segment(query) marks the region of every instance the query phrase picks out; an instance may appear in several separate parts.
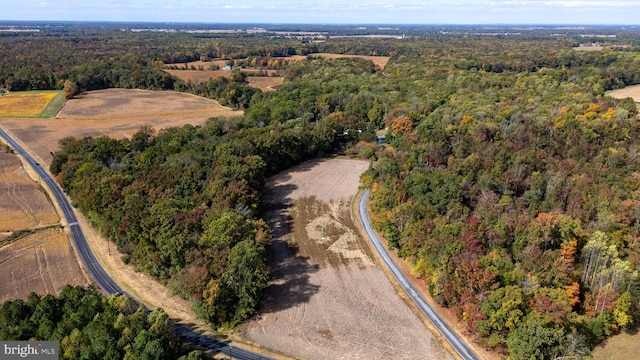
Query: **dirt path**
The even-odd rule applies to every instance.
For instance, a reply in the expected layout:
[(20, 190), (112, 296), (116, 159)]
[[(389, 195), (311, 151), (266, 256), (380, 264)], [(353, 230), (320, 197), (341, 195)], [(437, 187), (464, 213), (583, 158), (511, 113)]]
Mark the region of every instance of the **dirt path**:
[(358, 190), (359, 176), (369, 166), (367, 162), (344, 159), (327, 159), (308, 162), (275, 176), (269, 180), (270, 191), (269, 196), (274, 206), (268, 218), (274, 234), (269, 256), (272, 272), (272, 279), (266, 291), (266, 300), (260, 313), (242, 328), (242, 335), (249, 340), (295, 357), (307, 359), (449, 359), (453, 358), (403, 301), (375, 261), (352, 220), (350, 210), (351, 200)]

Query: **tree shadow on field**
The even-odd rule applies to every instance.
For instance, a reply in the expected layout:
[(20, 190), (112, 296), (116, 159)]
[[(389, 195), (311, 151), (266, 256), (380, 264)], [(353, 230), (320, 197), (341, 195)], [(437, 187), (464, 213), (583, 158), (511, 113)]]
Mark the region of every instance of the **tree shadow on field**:
[(308, 257), (298, 255), (298, 248), (286, 243), (285, 239), (274, 239), (268, 250), (268, 258), (271, 265), (271, 279), (265, 291), (265, 299), (263, 303), (262, 313), (269, 313), (276, 312), (294, 307), (299, 304), (305, 303), (309, 302), (310, 298), (319, 291), (320, 286), (310, 283), (310, 275), (319, 270), (319, 265), (310, 263)]
[(262, 194), (266, 206), (264, 214), (272, 233), (272, 239), (267, 251), (267, 260), (271, 269), (270, 276), (270, 281), (265, 291), (265, 297), (261, 311), (263, 314), (275, 312), (294, 307), (299, 304), (306, 303), (320, 290), (320, 286), (310, 282), (311, 275), (320, 270), (320, 265), (311, 262), (309, 257), (300, 255), (297, 245), (286, 242), (286, 237), (291, 228), (291, 219), (289, 212), (293, 202), (292, 195), (300, 187), (290, 181), (294, 178), (293, 174), (310, 170), (328, 159), (314, 159), (297, 165), (268, 179)]
[(297, 246), (286, 241), (286, 236), (289, 232), (291, 220), (288, 211), (291, 203), (287, 202), (272, 202), (266, 217), (272, 233), (272, 239), (267, 249), (267, 261), (271, 269), (269, 283), (265, 291), (265, 297), (261, 312), (266, 313), (281, 311), (309, 301), (312, 296), (319, 291), (320, 286), (310, 283), (310, 275), (318, 271), (320, 267), (316, 264), (312, 264), (307, 257), (299, 255), (299, 251)]
[(286, 205), (290, 204), (293, 199), (290, 197), (293, 192), (299, 188), (297, 185), (290, 182), (293, 178), (292, 174), (299, 173), (303, 173), (312, 169), (320, 164), (329, 160), (328, 158), (320, 158), (303, 162), (268, 178), (262, 193), (262, 196), (265, 201), (274, 203), (277, 202), (282, 203)]
[(286, 208), (290, 206), (293, 199), (291, 199), (290, 194), (297, 190), (298, 186), (294, 184), (288, 183), (281, 184), (272, 186), (267, 189), (263, 190), (262, 196), (266, 204), (267, 208), (267, 212), (272, 211), (280, 211), (278, 212), (286, 211)]

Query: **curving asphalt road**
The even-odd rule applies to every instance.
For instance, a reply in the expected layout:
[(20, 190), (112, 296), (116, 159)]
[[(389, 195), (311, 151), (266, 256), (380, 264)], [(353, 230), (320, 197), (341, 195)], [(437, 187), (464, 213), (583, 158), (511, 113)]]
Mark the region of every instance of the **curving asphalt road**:
[[(62, 210), (67, 221), (75, 243), (81, 258), (86, 268), (90, 275), (95, 281), (108, 295), (117, 294), (123, 294), (131, 298), (133, 298), (121, 288), (109, 276), (98, 262), (90, 248), (73, 210), (63, 191), (48, 173), (12, 138), (7, 134), (4, 130), (0, 129), (0, 135), (13, 149), (19, 153), (22, 157), (38, 174), (48, 186)], [(236, 347), (230, 345), (226, 343), (199, 333), (179, 324), (176, 324), (176, 334), (190, 342), (208, 350), (231, 357), (242, 360), (246, 360), (269, 359), (258, 354)]]
[(369, 197), (370, 191), (366, 190), (360, 198), (358, 207), (360, 220), (366, 232), (368, 237), (388, 269), (396, 280), (409, 296), (443, 336), (463, 359), (476, 360), (480, 359), (476, 353), (461, 339), (426, 301), (391, 258), (378, 237), (376, 233), (371, 226), (366, 203)]

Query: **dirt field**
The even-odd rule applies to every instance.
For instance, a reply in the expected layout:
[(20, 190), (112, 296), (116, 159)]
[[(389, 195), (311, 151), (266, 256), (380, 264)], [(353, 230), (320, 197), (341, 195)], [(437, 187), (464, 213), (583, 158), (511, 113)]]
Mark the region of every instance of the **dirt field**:
[(254, 76), (249, 76), (246, 78), (248, 85), (259, 89), (264, 92), (274, 91), (277, 90), (284, 81), (284, 77), (276, 77), (268, 76), (270, 77)]
[(328, 159), (307, 162), (271, 178), (268, 183), (270, 190), (268, 195), (275, 207), (268, 219), (275, 235), (269, 251), (272, 279), (266, 291), (266, 300), (260, 314), (242, 327), (242, 335), (251, 341), (298, 358), (309, 359), (381, 359), (388, 358), (411, 359), (453, 359), (421, 321), (405, 304), (375, 261), (352, 221), (350, 213), (350, 203), (358, 188), (359, 176), (368, 166), (367, 162), (344, 159)]
[(640, 85), (636, 85), (634, 86), (629, 86), (622, 89), (615, 90), (607, 93), (606, 95), (610, 96), (617, 99), (621, 99), (631, 97), (636, 103), (640, 103)]
[(1, 248), (0, 249), (0, 268), (3, 274), (0, 278), (0, 304), (8, 300), (21, 299), (26, 299), (31, 292), (35, 292), (41, 295), (59, 293), (66, 284), (79, 285), (86, 285), (90, 282), (78, 264), (72, 248), (63, 230), (58, 228), (45, 230), (28, 236)]
[[(371, 60), (374, 64), (384, 70), (384, 68), (390, 59), (390, 57), (386, 56), (378, 56), (356, 55), (341, 54), (323, 53), (315, 53), (309, 55), (314, 56), (320, 56), (328, 59), (343, 58), (359, 58), (367, 60)], [(281, 58), (281, 59), (293, 61), (299, 61), (306, 60), (307, 56), (296, 55), (289, 57)]]
[(577, 47), (573, 47), (572, 49), (576, 51), (601, 51), (605, 48), (598, 44), (581, 44)]

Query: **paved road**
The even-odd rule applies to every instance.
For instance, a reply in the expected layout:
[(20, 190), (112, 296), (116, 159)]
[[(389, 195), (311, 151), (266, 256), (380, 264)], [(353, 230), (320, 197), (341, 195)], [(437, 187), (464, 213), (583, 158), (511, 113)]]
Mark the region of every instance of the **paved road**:
[[(100, 287), (109, 295), (116, 294), (122, 294), (133, 298), (121, 288), (111, 279), (98, 262), (90, 248), (73, 210), (62, 190), (49, 174), (15, 141), (4, 130), (0, 129), (0, 136), (16, 151), (20, 154), (23, 158), (38, 174), (48, 186), (62, 210), (68, 224), (80, 256), (86, 268), (90, 275)], [(176, 334), (189, 341), (206, 349), (238, 359), (245, 360), (268, 359), (258, 354), (239, 348), (230, 345), (226, 343), (204, 335), (194, 331), (184, 326), (176, 324)]]
[(463, 359), (475, 360), (480, 359), (475, 353), (442, 319), (439, 315), (425, 300), (391, 258), (378, 237), (376, 233), (371, 226), (366, 203), (370, 193), (367, 189), (359, 200), (359, 213), (360, 219), (369, 239), (382, 259), (384, 263), (400, 285), (420, 309)]

